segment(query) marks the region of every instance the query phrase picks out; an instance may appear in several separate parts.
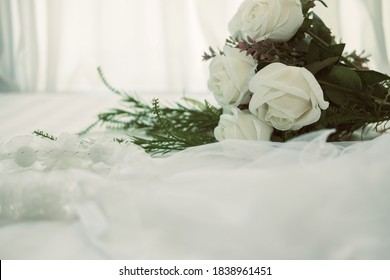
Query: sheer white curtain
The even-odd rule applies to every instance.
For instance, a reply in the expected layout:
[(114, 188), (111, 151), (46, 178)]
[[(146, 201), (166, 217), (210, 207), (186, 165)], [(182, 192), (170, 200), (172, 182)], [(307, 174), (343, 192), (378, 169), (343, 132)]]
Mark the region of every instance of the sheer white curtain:
[(36, 67), (38, 63), (36, 28), (37, 22), (36, 23), (35, 1), (11, 0), (0, 0), (0, 90), (18, 90), (35, 89), (37, 85), (37, 76)]
[[(0, 90), (16, 89), (23, 91), (95, 91), (103, 88), (96, 71), (97, 66), (103, 67), (108, 79), (117, 87), (137, 91), (206, 92), (207, 70), (208, 64), (201, 61), (202, 52), (210, 46), (222, 47), (228, 34), (227, 25), (242, 0), (55, 0), (0, 0)], [(372, 66), (386, 72), (390, 72), (388, 63), (390, 40), (389, 36), (390, 26), (385, 12), (390, 10), (390, 1), (380, 0), (327, 0), (329, 9), (319, 8), (318, 11), (331, 26), (337, 36), (347, 42), (349, 49), (365, 50), (372, 55)]]
[(227, 23), (241, 0), (163, 0), (37, 0), (0, 0), (2, 25), (1, 26), (1, 76), (14, 83), (23, 91), (82, 91), (99, 90), (102, 86), (97, 74), (96, 67), (101, 66), (112, 83), (119, 87), (131, 90), (169, 91), (206, 91), (205, 82), (207, 78), (207, 64), (201, 61), (202, 52), (207, 49), (209, 45), (222, 46), (227, 35)]

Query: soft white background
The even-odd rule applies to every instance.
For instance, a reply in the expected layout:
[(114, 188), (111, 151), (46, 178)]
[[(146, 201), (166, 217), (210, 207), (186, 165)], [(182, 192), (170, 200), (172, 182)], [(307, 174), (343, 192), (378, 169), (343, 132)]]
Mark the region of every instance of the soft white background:
[[(119, 88), (137, 91), (170, 92), (207, 92), (206, 83), (208, 74), (207, 63), (202, 62), (201, 55), (209, 46), (222, 47), (228, 34), (227, 26), (229, 21), (242, 1), (236, 0), (82, 0), (0, 0), (0, 91), (50, 92), (89, 91), (99, 91), (103, 88), (96, 71), (97, 66), (102, 66), (109, 80)], [(390, 10), (390, 1), (380, 0), (325, 0), (329, 7), (325, 10), (319, 2), (317, 11), (338, 37), (348, 44), (348, 50), (365, 50), (372, 55), (371, 67), (389, 73), (390, 39), (390, 19), (386, 16)]]

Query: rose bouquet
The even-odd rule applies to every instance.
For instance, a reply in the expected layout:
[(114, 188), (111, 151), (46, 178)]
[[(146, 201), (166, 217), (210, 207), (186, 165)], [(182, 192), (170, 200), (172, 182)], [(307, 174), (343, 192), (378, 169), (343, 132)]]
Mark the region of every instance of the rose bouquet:
[[(216, 51), (210, 47), (209, 52), (204, 54), (203, 60), (211, 60), (209, 67), (211, 73), (207, 84), (221, 108), (213, 106), (207, 101), (203, 103), (193, 100), (186, 99), (172, 107), (162, 106), (156, 98), (150, 105), (125, 92), (116, 89), (109, 84), (99, 68), (101, 79), (109, 89), (122, 97), (125, 107), (100, 114), (97, 121), (79, 134), (84, 134), (98, 124), (105, 124), (110, 128), (125, 130), (132, 133), (130, 141), (141, 146), (149, 153), (164, 153), (228, 139), (239, 139), (283, 142), (300, 135), (323, 129), (333, 129), (334, 133), (330, 136), (329, 141), (348, 140), (354, 132), (370, 125), (374, 128), (386, 129), (385, 125), (390, 119), (390, 76), (366, 68), (367, 58), (354, 52), (348, 54), (344, 53), (345, 44), (337, 42), (324, 22), (313, 12), (316, 2), (325, 3), (319, 0), (245, 0), (241, 5), (229, 24), (231, 37), (227, 39), (224, 49)], [(129, 141), (125, 139), (115, 139), (119, 142)]]
[(381, 73), (369, 70), (365, 66), (367, 59), (355, 53), (344, 55), (344, 44), (336, 42), (329, 29), (324, 23), (311, 9), (316, 5), (314, 0), (245, 0), (229, 24), (231, 36), (223, 50), (218, 53), (210, 48), (211, 54), (205, 53), (204, 59), (211, 59), (208, 86), (223, 109), (223, 114), (215, 131), (216, 140), (233, 139), (268, 140), (285, 141), (293, 137), (325, 128), (335, 128), (335, 133), (331, 136), (331, 140), (344, 140), (349, 138), (353, 132), (372, 123), (379, 125), (389, 120), (390, 116), (389, 89), (390, 77)]

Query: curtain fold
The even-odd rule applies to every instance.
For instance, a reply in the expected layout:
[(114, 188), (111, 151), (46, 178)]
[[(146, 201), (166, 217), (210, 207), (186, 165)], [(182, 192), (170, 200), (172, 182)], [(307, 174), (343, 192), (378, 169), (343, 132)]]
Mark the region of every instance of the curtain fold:
[(1, 18), (0, 40), (1, 44), (0, 51), (0, 76), (4, 83), (4, 88), (7, 90), (11, 89), (25, 91), (32, 91), (37, 89), (37, 81), (38, 75), (36, 66), (38, 62), (38, 45), (36, 33), (36, 0), (29, 1), (17, 0), (0, 0)]
[[(223, 48), (225, 38), (229, 37), (227, 26), (242, 0), (113, 0), (0, 0), (0, 91), (101, 91), (104, 87), (98, 76), (96, 69), (100, 65), (111, 83), (121, 89), (134, 91), (187, 92), (207, 92), (208, 63), (202, 62), (202, 54), (209, 46)], [(390, 1), (378, 0), (327, 0), (328, 9), (323, 8), (318, 1), (316, 10), (332, 28), (337, 37), (346, 42), (349, 49), (365, 50), (373, 55), (371, 67), (389, 73), (390, 27), (385, 11), (389, 9)]]
[(362, 39), (365, 43), (366, 49), (368, 50), (372, 50), (375, 55), (376, 55), (375, 60), (378, 69), (385, 72), (390, 74), (390, 68), (389, 61), (388, 50), (390, 46), (386, 37), (385, 28), (386, 23), (384, 18), (388, 17), (389, 5), (387, 10), (385, 9), (386, 5), (385, 2), (390, 2), (387, 0), (371, 0), (369, 1), (365, 0), (361, 0), (365, 6), (367, 10), (368, 14), (370, 18), (369, 22), (373, 23), (372, 24), (372, 29), (367, 31), (373, 35), (373, 40), (368, 40), (363, 37)]
[(16, 84), (16, 76), (15, 61), (14, 48), (15, 44), (14, 40), (15, 38), (14, 33), (12, 29), (13, 24), (12, 23), (13, 17), (12, 12), (13, 10), (11, 1), (0, 1), (0, 62), (0, 91), (14, 91), (19, 90)]

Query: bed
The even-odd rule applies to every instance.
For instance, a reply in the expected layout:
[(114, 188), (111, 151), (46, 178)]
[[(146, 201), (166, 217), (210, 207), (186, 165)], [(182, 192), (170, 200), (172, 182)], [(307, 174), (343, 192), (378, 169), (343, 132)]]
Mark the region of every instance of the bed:
[[(112, 141), (113, 136), (122, 132), (111, 132), (98, 128), (83, 138), (82, 146), (70, 151), (67, 147), (81, 141), (72, 135), (92, 123), (100, 111), (116, 106), (118, 100), (110, 94), (0, 94), (0, 252), (0, 259), (305, 259), (390, 259), (390, 185), (388, 177), (390, 169), (390, 135), (385, 133), (372, 140), (333, 144), (325, 142), (331, 131), (327, 130), (316, 132), (283, 144), (270, 142), (228, 141), (197, 147), (163, 156), (151, 156), (131, 143), (121, 144)], [(24, 140), (31, 144), (42, 161), (27, 167), (16, 166), (15, 151)], [(60, 146), (54, 146), (47, 140), (30, 134), (38, 128), (60, 137)]]

